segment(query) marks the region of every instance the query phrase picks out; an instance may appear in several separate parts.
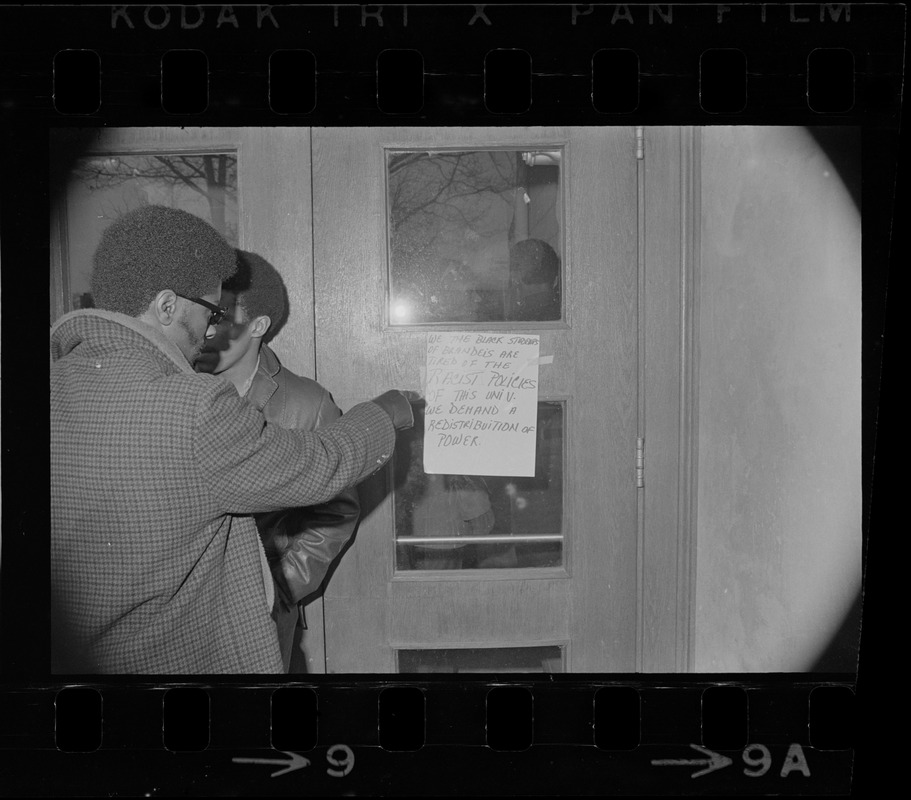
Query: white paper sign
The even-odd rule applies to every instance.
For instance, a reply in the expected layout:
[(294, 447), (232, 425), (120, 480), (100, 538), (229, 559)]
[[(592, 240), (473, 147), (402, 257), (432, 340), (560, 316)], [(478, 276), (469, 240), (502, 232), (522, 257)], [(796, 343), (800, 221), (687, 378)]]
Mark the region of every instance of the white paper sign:
[(502, 333), (446, 332), (428, 334), (426, 360), (424, 454), (424, 471), (429, 474), (534, 476), (535, 462), (540, 336), (536, 335)]

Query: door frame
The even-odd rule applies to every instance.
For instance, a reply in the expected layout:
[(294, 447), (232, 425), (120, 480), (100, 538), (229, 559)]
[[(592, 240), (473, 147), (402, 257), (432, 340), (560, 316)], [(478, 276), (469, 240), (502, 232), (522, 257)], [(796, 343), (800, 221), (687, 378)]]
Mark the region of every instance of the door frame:
[(640, 490), (639, 603), (638, 670), (647, 673), (686, 673), (695, 671), (695, 621), (698, 433), (698, 290), (700, 251), (700, 210), (701, 129), (692, 126), (643, 128), (643, 158), (640, 163), (641, 212), (640, 283), (641, 288), (640, 359), (641, 436), (644, 441), (644, 485)]

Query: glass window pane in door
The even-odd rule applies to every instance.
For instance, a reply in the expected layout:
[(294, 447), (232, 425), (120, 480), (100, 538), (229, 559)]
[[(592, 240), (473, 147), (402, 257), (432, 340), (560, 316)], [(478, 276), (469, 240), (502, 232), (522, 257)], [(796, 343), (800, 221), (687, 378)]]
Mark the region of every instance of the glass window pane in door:
[(563, 151), (558, 148), (547, 150), (387, 151), (387, 170), (389, 251), (389, 319), (392, 326), (430, 323), (558, 321), (562, 319), (563, 237), (561, 168)]

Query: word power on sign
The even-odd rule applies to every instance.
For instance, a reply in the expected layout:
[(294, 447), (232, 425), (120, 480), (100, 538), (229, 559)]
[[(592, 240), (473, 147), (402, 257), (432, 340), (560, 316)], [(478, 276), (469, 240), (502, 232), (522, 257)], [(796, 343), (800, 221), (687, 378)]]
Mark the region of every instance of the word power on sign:
[(429, 474), (534, 476), (535, 468), (539, 350), (540, 336), (496, 333), (441, 332), (428, 335), (426, 361), (424, 455), (424, 471)]

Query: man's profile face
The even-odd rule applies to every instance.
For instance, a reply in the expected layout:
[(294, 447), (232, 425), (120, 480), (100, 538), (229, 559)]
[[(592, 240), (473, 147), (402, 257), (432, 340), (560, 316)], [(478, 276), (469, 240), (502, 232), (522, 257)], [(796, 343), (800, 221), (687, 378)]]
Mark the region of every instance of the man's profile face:
[(228, 308), (228, 313), (219, 325), (215, 327), (213, 336), (207, 340), (195, 363), (196, 371), (218, 374), (235, 365), (246, 353), (252, 345), (246, 314), (235, 293), (223, 290), (221, 297), (221, 305)]
[[(215, 327), (209, 325), (208, 321), (212, 312), (203, 305), (183, 298), (178, 298), (182, 305), (176, 319), (177, 327), (175, 331), (176, 338), (175, 342), (192, 366), (203, 349), (207, 339), (214, 335)], [(200, 298), (214, 305), (219, 305), (222, 293), (220, 286), (217, 290), (201, 295)]]

